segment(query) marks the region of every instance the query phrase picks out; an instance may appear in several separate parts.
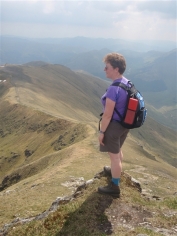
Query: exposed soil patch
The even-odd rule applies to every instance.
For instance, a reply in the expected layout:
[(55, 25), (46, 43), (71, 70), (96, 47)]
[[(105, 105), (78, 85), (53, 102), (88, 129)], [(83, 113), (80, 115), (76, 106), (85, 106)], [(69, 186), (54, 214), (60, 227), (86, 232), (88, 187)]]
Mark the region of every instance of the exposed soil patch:
[(142, 206), (138, 206), (130, 204), (123, 202), (122, 203), (120, 199), (114, 199), (112, 203), (110, 207), (110, 208), (107, 209), (106, 214), (108, 217), (109, 221), (110, 221), (112, 226), (112, 230), (114, 231), (119, 227), (121, 226), (131, 229), (141, 223), (143, 223), (145, 222), (147, 218), (149, 218), (153, 217), (152, 213), (144, 209), (143, 208)]

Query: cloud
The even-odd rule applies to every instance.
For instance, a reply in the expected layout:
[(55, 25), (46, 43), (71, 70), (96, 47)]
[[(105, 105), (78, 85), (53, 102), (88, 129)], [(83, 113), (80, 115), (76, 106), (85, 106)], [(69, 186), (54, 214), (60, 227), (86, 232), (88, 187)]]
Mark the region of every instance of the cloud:
[(137, 2), (136, 5), (137, 10), (144, 12), (147, 12), (148, 14), (153, 13), (159, 14), (160, 17), (164, 18), (171, 18), (176, 19), (177, 17), (177, 4), (176, 0), (168, 0), (166, 1), (151, 1)]
[[(85, 36), (111, 38), (144, 38), (168, 39), (176, 40), (176, 1), (165, 1), (161, 0), (157, 1), (146, 0), (132, 1), (120, 0), (116, 1), (104, 0), (100, 1), (95, 0), (93, 1), (87, 0), (83, 1), (67, 0), (63, 1), (43, 0), (18, 1), (14, 0), (3, 0), (1, 3), (1, 20), (2, 30), (1, 34), (11, 34), (13, 27), (16, 27), (18, 34), (34, 35), (34, 30), (37, 37), (44, 37), (50, 35), (50, 37), (64, 36)], [(27, 32), (27, 27), (31, 30)], [(166, 34), (163, 33), (165, 28)]]
[(55, 11), (55, 7), (53, 2), (49, 1), (47, 2), (46, 2), (45, 6), (43, 8), (43, 13), (46, 14), (50, 14), (54, 12)]

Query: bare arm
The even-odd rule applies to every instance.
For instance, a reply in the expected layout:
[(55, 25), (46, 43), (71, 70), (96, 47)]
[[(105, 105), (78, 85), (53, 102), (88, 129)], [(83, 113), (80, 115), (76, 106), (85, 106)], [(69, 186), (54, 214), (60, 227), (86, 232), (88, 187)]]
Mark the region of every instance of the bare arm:
[[(107, 97), (106, 102), (104, 113), (102, 117), (101, 126), (101, 131), (105, 132), (109, 124), (112, 117), (115, 105), (115, 102), (108, 98)], [(99, 141), (101, 145), (105, 145), (103, 143), (104, 134), (100, 133), (99, 137)]]

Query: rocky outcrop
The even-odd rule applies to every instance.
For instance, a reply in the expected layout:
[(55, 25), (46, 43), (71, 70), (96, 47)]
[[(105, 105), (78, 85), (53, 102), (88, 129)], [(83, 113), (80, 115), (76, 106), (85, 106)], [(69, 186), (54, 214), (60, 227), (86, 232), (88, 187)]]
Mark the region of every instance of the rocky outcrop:
[[(3, 227), (0, 231), (0, 236), (5, 236), (7, 233), (9, 228), (13, 227), (15, 225), (20, 223), (21, 224), (28, 223), (35, 220), (40, 220), (46, 218), (50, 213), (55, 212), (60, 205), (64, 205), (78, 197), (81, 193), (88, 185), (93, 183), (98, 177), (94, 177), (94, 178), (87, 181), (83, 181), (83, 178), (78, 179), (78, 177), (75, 182), (72, 179), (72, 182), (76, 189), (72, 195), (62, 197), (58, 197), (51, 205), (49, 209), (38, 215), (33, 217), (27, 218), (20, 218), (18, 217), (12, 221), (13, 222), (4, 225)], [(102, 173), (101, 171), (98, 176), (104, 175), (103, 171)], [(71, 185), (70, 186), (71, 188)]]
[[(152, 218), (154, 213), (146, 210), (143, 206), (137, 206), (127, 202), (126, 205), (124, 201), (115, 200), (107, 210), (106, 214), (108, 215), (109, 222), (109, 227), (104, 225), (104, 230), (107, 234), (113, 232), (115, 227), (124, 227), (128, 229), (126, 230), (131, 230), (138, 226), (146, 228), (162, 234), (166, 236), (171, 235), (175, 235), (177, 232), (177, 228), (169, 229), (158, 228), (154, 228), (150, 223), (149, 218)], [(28, 223), (32, 221), (44, 219), (57, 210), (59, 206), (66, 204), (77, 199), (82, 194), (85, 189), (95, 181), (99, 181), (105, 175), (105, 171), (101, 171), (95, 175), (92, 179), (85, 181), (83, 177), (77, 178), (71, 177), (70, 180), (61, 184), (67, 187), (73, 189), (73, 194), (69, 195), (70, 196), (59, 197), (55, 200), (47, 210), (35, 216), (27, 218), (20, 218), (18, 217), (10, 223), (4, 225), (0, 232), (0, 236), (7, 236), (8, 230), (18, 224), (23, 224)], [(128, 174), (124, 172), (122, 173), (122, 177), (126, 183), (126, 186), (130, 186), (131, 188), (135, 188), (137, 191), (142, 192), (142, 189), (140, 184), (137, 180), (133, 178)], [(172, 213), (177, 214), (177, 211)], [(155, 199), (158, 200), (160, 199)]]

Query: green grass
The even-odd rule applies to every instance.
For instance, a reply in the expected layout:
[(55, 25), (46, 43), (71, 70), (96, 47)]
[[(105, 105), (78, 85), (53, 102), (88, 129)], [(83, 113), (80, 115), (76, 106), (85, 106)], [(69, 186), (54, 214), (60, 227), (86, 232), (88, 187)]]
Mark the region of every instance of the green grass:
[(163, 205), (164, 205), (168, 207), (169, 209), (173, 209), (176, 210), (177, 208), (177, 197), (171, 197), (173, 198), (168, 198), (164, 199), (163, 203), (162, 201)]
[[(47, 155), (54, 153), (59, 150), (66, 148), (71, 145), (80, 141), (85, 138), (86, 127), (80, 124), (74, 123), (60, 119), (55, 118), (51, 116), (38, 111), (35, 111), (26, 107), (17, 104), (11, 105), (7, 102), (1, 102), (0, 113), (0, 121), (1, 119), (0, 128), (1, 132), (0, 139), (0, 148), (1, 152), (0, 161), (1, 170), (0, 179), (2, 182), (3, 177), (8, 174), (9, 175), (13, 173), (18, 173), (21, 175), (20, 180), (21, 180), (30, 176), (36, 174), (44, 169), (49, 165), (50, 159)], [(25, 154), (25, 150), (29, 150), (32, 155), (27, 157)], [(14, 153), (18, 154), (14, 158)], [(11, 185), (9, 183), (6, 187)]]
[[(59, 196), (71, 194), (72, 190), (61, 185), (72, 177), (83, 177), (87, 180), (91, 178), (106, 165), (111, 165), (107, 155), (98, 151), (97, 123), (100, 107), (100, 96), (107, 85), (87, 75), (82, 78), (77, 74), (61, 66), (48, 65), (43, 67), (24, 67), (22, 71), (12, 66), (12, 78), (16, 75), (16, 89), (7, 87), (0, 92), (1, 99), (0, 108), (0, 169), (0, 180), (6, 175), (11, 176), (15, 173), (21, 175), (20, 181), (17, 181), (0, 193), (0, 218), (1, 226), (12, 221), (18, 216), (23, 218), (37, 215), (49, 208), (52, 202)], [(143, 197), (133, 187), (128, 185), (123, 177), (121, 184), (122, 198), (117, 200), (100, 195), (95, 191), (99, 185), (104, 184), (106, 180), (102, 179), (95, 183), (83, 192), (81, 196), (71, 203), (64, 205), (44, 220), (32, 222), (24, 225), (15, 225), (8, 235), (28, 236), (49, 235), (53, 236), (66, 235), (108, 235), (110, 224), (114, 224), (114, 235), (136, 235), (142, 233), (154, 236), (160, 235), (153, 231), (140, 227), (137, 222), (130, 231), (122, 226), (116, 227), (123, 217), (127, 220), (133, 219), (132, 214), (136, 214), (134, 218), (141, 219), (143, 213), (147, 218), (151, 212), (156, 212), (155, 216), (148, 218), (154, 228), (159, 226), (169, 228), (175, 226), (176, 216), (169, 213), (176, 210), (176, 198), (173, 194), (176, 190), (176, 184), (177, 174), (175, 166), (176, 160), (176, 133), (157, 123), (152, 119), (148, 117), (147, 121), (142, 128), (131, 131), (123, 148), (124, 155), (123, 162), (123, 170), (140, 181), (143, 189), (147, 189), (151, 195), (156, 195), (162, 197), (162, 201), (152, 201)], [(24, 153), (27, 148), (34, 153), (27, 158)], [(111, 217), (116, 210), (117, 224)], [(20, 154), (15, 158), (13, 153)]]
[[(14, 226), (9, 232), (7, 236), (65, 236), (85, 236), (89, 235), (98, 236), (112, 234), (110, 235), (123, 236), (129, 235), (146, 234), (152, 236), (160, 236), (161, 234), (149, 229), (136, 225), (133, 218), (128, 223), (134, 227), (129, 230), (122, 225), (116, 226), (113, 220), (116, 218), (121, 221), (121, 216), (125, 215), (127, 205), (133, 206), (128, 213), (134, 217), (137, 218), (139, 214), (144, 214), (142, 217), (149, 215), (148, 221), (151, 222), (152, 227), (158, 227), (170, 229), (176, 225), (177, 216), (168, 217), (164, 216), (163, 211), (164, 209), (160, 210), (160, 206), (165, 206), (166, 210), (171, 210), (171, 205), (169, 209), (166, 200), (161, 202), (155, 201), (150, 202), (146, 199), (142, 197), (140, 193), (134, 187), (130, 186), (126, 180), (126, 176), (123, 175), (121, 184), (122, 194), (120, 199), (114, 199), (110, 196), (100, 195), (97, 191), (97, 187), (105, 184), (109, 179), (103, 177), (87, 187), (86, 189), (82, 191), (81, 195), (67, 204), (59, 206), (59, 208), (45, 219), (40, 221), (35, 221), (27, 224)], [(173, 201), (169, 197), (168, 202)], [(109, 210), (115, 210), (110, 214)], [(139, 222), (143, 222), (143, 219), (140, 219)], [(115, 218), (111, 218), (114, 213)]]
[[(36, 215), (46, 210), (58, 196), (70, 194), (71, 190), (64, 187), (60, 184), (70, 179), (70, 176), (79, 177), (83, 176), (86, 179), (92, 178), (105, 165), (110, 164), (107, 154), (98, 153), (98, 143), (94, 125), (92, 126), (62, 121), (61, 123), (57, 123), (58, 119), (20, 105), (10, 105), (7, 102), (4, 110), (1, 114), (3, 122), (7, 122), (6, 128), (11, 129), (11, 133), (1, 138), (1, 149), (6, 150), (7, 157), (13, 151), (21, 154), (18, 160), (11, 158), (11, 163), (3, 161), (3, 170), (7, 173), (19, 173), (22, 177), (19, 182), (1, 192), (0, 197), (0, 210), (1, 226), (6, 223), (10, 222), (18, 215), (23, 218)], [(138, 179), (147, 176), (148, 186), (142, 183), (143, 188), (151, 188), (153, 194), (163, 196), (171, 196), (174, 192), (176, 181), (175, 168), (167, 164), (156, 157), (157, 161), (151, 158), (153, 155), (135, 142), (133, 137), (130, 134), (123, 148), (124, 156), (123, 169), (128, 171), (132, 176)], [(160, 208), (155, 203), (139, 197), (139, 193), (129, 191), (126, 186), (123, 195), (126, 204), (130, 203), (136, 205), (144, 206), (151, 208)], [(54, 150), (55, 146), (50, 144), (60, 145), (60, 135), (63, 135), (63, 142), (67, 143), (74, 138), (75, 142), (58, 151)], [(67, 223), (77, 215), (72, 216), (73, 210), (72, 204), (66, 214), (62, 212), (64, 223), (68, 214)], [(24, 157), (24, 151), (28, 145), (29, 150), (36, 149), (35, 153), (31, 156), (27, 158)], [(97, 221), (104, 221), (106, 213), (99, 215)], [(26, 122), (21, 125), (17, 121), (23, 120), (24, 114)], [(41, 229), (41, 222), (31, 223), (36, 228), (39, 224)], [(8, 112), (11, 112), (11, 117), (7, 117)], [(82, 200), (86, 202), (86, 197)], [(88, 204), (88, 209), (92, 207)], [(140, 168), (139, 173), (137, 168)], [(85, 232), (89, 231), (86, 228)], [(166, 186), (170, 187), (169, 190)]]

